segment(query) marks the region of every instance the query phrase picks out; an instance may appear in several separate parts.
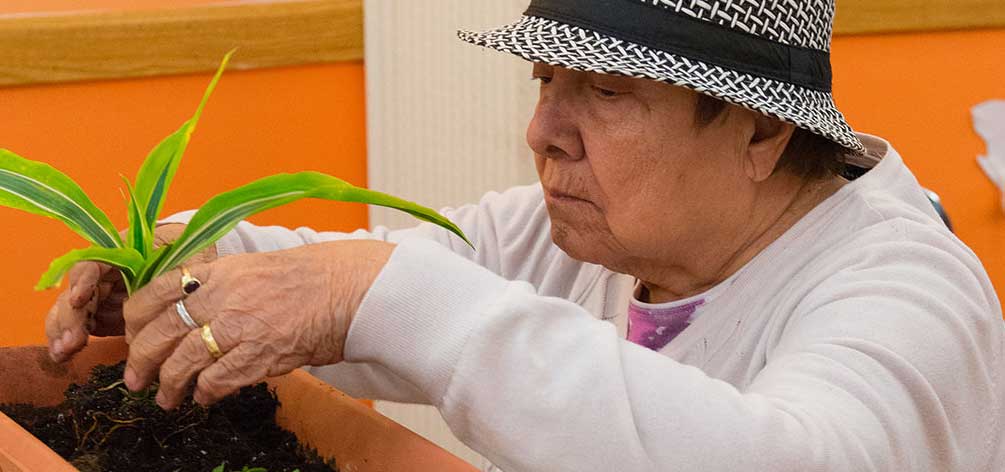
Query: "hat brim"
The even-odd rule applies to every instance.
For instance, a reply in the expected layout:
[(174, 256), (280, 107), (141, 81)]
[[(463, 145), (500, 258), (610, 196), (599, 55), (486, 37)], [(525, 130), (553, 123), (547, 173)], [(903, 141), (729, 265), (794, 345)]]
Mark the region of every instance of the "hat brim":
[(676, 54), (654, 49), (593, 31), (544, 18), (525, 16), (520, 21), (495, 29), (483, 32), (460, 31), (457, 35), (465, 42), (517, 55), (527, 60), (577, 70), (652, 79), (691, 89), (772, 116), (830, 139), (857, 154), (864, 154), (865, 148), (834, 103), (832, 94), (732, 70)]

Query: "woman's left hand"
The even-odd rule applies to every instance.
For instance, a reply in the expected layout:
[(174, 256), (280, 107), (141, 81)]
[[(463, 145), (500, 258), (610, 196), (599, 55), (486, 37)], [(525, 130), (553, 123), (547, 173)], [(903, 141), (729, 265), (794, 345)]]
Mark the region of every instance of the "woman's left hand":
[[(380, 241), (350, 240), (311, 245), (282, 251), (236, 255), (189, 267), (191, 274), (202, 282), (192, 295), (184, 296), (181, 286), (181, 269), (176, 269), (156, 279), (128, 299), (123, 308), (129, 352), (125, 378), (126, 386), (133, 391), (145, 388), (159, 377), (158, 405), (169, 410), (180, 405), (193, 379), (197, 379), (194, 397), (199, 404), (211, 404), (243, 387), (262, 381), (265, 377), (281, 375), (305, 365), (325, 365), (341, 362), (347, 333), (359, 304), (393, 251), (394, 245)], [(200, 329), (190, 329), (175, 310), (180, 299), (197, 325), (208, 325), (223, 356), (214, 360)]]

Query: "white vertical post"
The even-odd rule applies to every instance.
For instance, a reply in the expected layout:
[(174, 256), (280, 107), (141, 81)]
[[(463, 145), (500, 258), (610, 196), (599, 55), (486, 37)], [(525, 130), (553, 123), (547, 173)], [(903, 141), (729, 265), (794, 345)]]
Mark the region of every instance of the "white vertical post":
[[(488, 191), (536, 181), (531, 152), (526, 146), (525, 131), (537, 95), (529, 63), (513, 56), (462, 43), (456, 36), (457, 29), (484, 29), (516, 21), (529, 0), (411, 0), (405, 1), (369, 0), (365, 2), (365, 29), (367, 101), (368, 163), (369, 182), (373, 187), (438, 208), (472, 202)], [(409, 215), (372, 206), (371, 223), (398, 227), (413, 223)]]
[[(531, 66), (519, 58), (462, 43), (456, 36), (457, 29), (482, 30), (518, 20), (529, 0), (368, 0), (364, 1), (366, 62), (368, 157), (369, 186), (436, 208), (474, 202), (485, 192), (537, 181), (531, 153), (525, 142), (525, 130), (536, 99), (536, 85), (530, 80)], [(455, 439), (435, 408), (379, 402), (376, 409), (477, 466), (486, 467), (487, 461)], [(408, 215), (371, 206), (370, 224), (401, 228), (415, 223)]]

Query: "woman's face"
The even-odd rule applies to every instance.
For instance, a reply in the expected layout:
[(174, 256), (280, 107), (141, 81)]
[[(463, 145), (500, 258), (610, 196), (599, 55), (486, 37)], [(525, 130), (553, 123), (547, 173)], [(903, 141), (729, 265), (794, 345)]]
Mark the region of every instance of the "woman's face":
[(533, 152), (551, 221), (553, 241), (574, 258), (632, 274), (641, 265), (670, 266), (692, 257), (695, 251), (716, 250), (711, 236), (733, 228), (750, 210), (754, 189), (744, 171), (741, 155), (753, 132), (752, 115), (742, 108), (730, 107), (714, 123), (699, 129), (695, 123), (696, 94), (689, 90), (650, 80), (575, 71), (537, 63), (533, 75), (541, 81), (539, 101), (526, 135)]

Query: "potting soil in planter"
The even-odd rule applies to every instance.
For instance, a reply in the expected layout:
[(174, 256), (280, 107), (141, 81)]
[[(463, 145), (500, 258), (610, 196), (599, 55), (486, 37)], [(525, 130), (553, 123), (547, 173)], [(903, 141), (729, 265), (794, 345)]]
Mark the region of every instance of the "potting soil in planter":
[(190, 396), (174, 411), (163, 411), (154, 401), (155, 389), (131, 395), (122, 382), (124, 362), (114, 366), (99, 366), (94, 368), (86, 385), (70, 385), (65, 394), (65, 401), (58, 406), (38, 408), (30, 405), (0, 405), (0, 411), (13, 419), (82, 472), (108, 471), (153, 472), (209, 472), (226, 462), (226, 470), (241, 470), (244, 466), (265, 468), (269, 472), (331, 472), (335, 469), (327, 465), (312, 451), (302, 450), (293, 434), (280, 428), (274, 420), (279, 401), (264, 383), (245, 389), (207, 409), (195, 404)]

